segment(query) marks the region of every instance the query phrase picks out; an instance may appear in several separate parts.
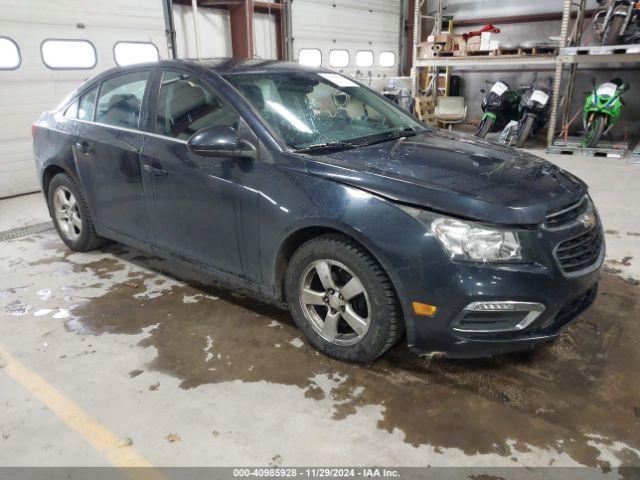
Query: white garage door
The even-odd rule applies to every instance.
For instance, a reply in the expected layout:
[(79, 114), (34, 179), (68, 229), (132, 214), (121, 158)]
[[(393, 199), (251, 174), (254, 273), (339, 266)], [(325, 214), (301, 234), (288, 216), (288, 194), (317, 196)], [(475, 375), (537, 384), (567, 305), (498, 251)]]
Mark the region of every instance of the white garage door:
[(320, 57), (322, 66), (353, 75), (358, 72), (364, 77), (370, 78), (394, 76), (398, 74), (400, 26), (399, 24), (400, 0), (296, 0), (292, 3), (293, 57), (299, 59), (300, 54), (307, 57), (311, 65)]
[[(31, 137), (31, 126), (42, 111), (52, 109), (70, 92), (87, 79), (115, 65), (114, 52), (118, 52), (120, 63), (149, 58), (155, 50), (147, 44), (153, 43), (162, 58), (167, 58), (167, 47), (162, 0), (61, 0), (53, 2), (49, 0), (0, 0), (0, 147), (0, 198), (35, 191), (39, 188), (32, 156)], [(19, 66), (12, 62), (11, 44), (17, 46), (19, 53)], [(41, 50), (43, 48), (49, 68), (43, 61)], [(71, 70), (70, 66), (91, 67)], [(123, 44), (115, 48), (117, 42), (133, 42)], [(61, 42), (56, 40), (76, 40), (76, 42)]]

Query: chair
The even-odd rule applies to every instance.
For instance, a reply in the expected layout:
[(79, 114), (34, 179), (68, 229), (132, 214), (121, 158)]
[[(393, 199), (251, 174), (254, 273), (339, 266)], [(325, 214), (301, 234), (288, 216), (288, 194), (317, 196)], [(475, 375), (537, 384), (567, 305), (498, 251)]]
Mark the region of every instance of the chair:
[(467, 112), (467, 108), (464, 97), (452, 96), (448, 96), (446, 97), (438, 97), (435, 112), (436, 122), (444, 127), (446, 126), (450, 129), (453, 124), (457, 124), (462, 122), (465, 120)]

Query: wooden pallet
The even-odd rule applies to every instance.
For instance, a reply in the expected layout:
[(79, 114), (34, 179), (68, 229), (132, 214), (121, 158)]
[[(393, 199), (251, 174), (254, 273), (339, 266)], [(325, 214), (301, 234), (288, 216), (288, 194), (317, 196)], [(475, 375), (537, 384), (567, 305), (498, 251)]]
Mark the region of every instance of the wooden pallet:
[(557, 53), (557, 49), (553, 47), (518, 48), (501, 48), (503, 47), (493, 50), (485, 50), (467, 51), (467, 56), (499, 56), (522, 57), (546, 55), (551, 56), (555, 55)]
[(557, 53), (558, 49), (554, 47), (534, 47), (526, 48), (528, 47), (509, 48), (501, 47), (495, 50), (495, 55), (515, 55), (519, 56), (540, 55), (554, 55)]
[(635, 44), (633, 45), (624, 45), (602, 46), (583, 46), (562, 48), (559, 52), (563, 55), (579, 56), (582, 55), (599, 55), (622, 54), (640, 53), (640, 44)]
[(581, 146), (582, 142), (582, 138), (569, 136), (566, 142), (562, 139), (556, 139), (553, 145), (547, 148), (547, 153), (558, 154), (595, 157), (616, 158), (623, 158), (629, 149), (629, 143), (625, 141), (611, 142), (613, 141), (601, 141), (597, 147), (593, 148), (586, 148)]

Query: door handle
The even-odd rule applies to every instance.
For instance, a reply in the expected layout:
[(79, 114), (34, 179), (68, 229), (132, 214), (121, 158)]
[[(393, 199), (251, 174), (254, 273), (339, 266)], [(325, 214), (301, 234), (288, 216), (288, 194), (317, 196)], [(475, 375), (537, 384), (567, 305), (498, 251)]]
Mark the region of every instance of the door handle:
[(163, 178), (167, 176), (168, 175), (168, 171), (163, 169), (157, 164), (150, 165), (148, 164), (144, 164), (144, 170), (148, 172), (152, 175), (156, 177)]
[(81, 153), (86, 154), (90, 152), (91, 148), (88, 142), (84, 141), (79, 141), (81, 142), (76, 142), (74, 145), (77, 150)]

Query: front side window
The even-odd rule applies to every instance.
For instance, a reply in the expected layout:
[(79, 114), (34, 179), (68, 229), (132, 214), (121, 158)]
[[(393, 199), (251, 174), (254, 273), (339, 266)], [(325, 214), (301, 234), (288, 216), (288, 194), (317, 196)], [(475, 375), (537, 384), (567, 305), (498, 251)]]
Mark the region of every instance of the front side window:
[(19, 67), (21, 60), (19, 48), (14, 41), (6, 37), (0, 37), (0, 70), (13, 70)]
[(159, 57), (158, 50), (154, 44), (149, 42), (117, 42), (114, 47), (114, 58), (117, 65), (124, 66), (139, 63), (153, 62), (158, 61)]
[(92, 121), (93, 119), (94, 112), (97, 95), (97, 85), (81, 96), (79, 101), (78, 114), (77, 118), (81, 120)]
[(45, 40), (41, 45), (41, 53), (43, 61), (48, 68), (55, 69), (90, 69), (94, 68), (97, 62), (96, 51), (94, 47), (89, 41), (83, 40)]
[(294, 73), (263, 73), (231, 74), (226, 77), (245, 97), (286, 144), (295, 149), (301, 149), (342, 142), (354, 143), (404, 131), (423, 131), (425, 127), (400, 109), (390, 104), (374, 92), (341, 75), (334, 73), (316, 73), (298, 72)]
[(104, 81), (101, 85), (96, 114), (96, 122), (131, 129), (138, 129), (139, 120), (142, 103), (147, 82), (150, 72), (146, 71), (130, 73), (114, 77)]
[(239, 114), (208, 87), (191, 75), (179, 72), (168, 71), (163, 74), (158, 101), (156, 128), (156, 133), (165, 136), (185, 140), (202, 128), (214, 126), (229, 126), (237, 130), (239, 122)]

